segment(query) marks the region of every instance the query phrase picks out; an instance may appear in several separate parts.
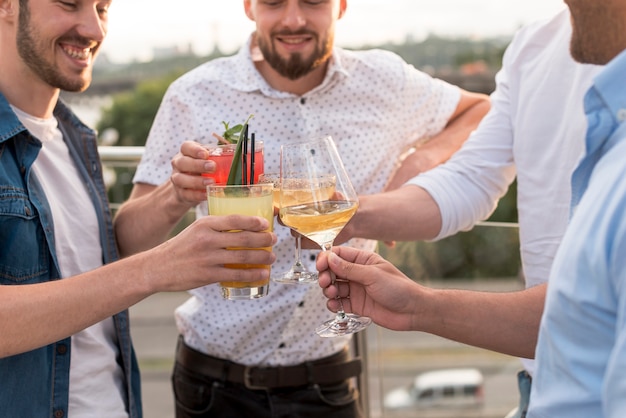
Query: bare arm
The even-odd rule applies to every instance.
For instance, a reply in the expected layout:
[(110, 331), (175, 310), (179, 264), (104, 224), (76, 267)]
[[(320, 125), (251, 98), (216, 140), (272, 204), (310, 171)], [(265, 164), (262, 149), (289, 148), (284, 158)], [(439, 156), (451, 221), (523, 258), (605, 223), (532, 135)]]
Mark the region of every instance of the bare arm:
[[(175, 237), (152, 249), (80, 275), (42, 284), (11, 286), (0, 286), (0, 357), (8, 356), (33, 349), (60, 340), (123, 310), (155, 292), (187, 290), (223, 280), (241, 280), (248, 281), (266, 279), (269, 274), (266, 269), (237, 270), (223, 267), (224, 263), (272, 264), (275, 259), (273, 253), (263, 250), (228, 251), (226, 247), (240, 247), (259, 248), (272, 246), (276, 241), (276, 235), (264, 231), (270, 227), (264, 218), (232, 215), (220, 217), (205, 217), (196, 221)], [(241, 230), (241, 232), (221, 232), (229, 230)]]
[(210, 156), (202, 146), (194, 142), (189, 141), (184, 143), (181, 148), (181, 152), (173, 158), (172, 163), (173, 172), (170, 180), (158, 186), (146, 184), (135, 184), (129, 198), (120, 208), (116, 214), (114, 224), (119, 249), (122, 256), (127, 256), (153, 247), (165, 241), (174, 227), (179, 223), (185, 214), (199, 203), (206, 200), (206, 187), (208, 180), (202, 177), (200, 173), (214, 171), (214, 163), (206, 158)]
[(372, 195), (359, 196), (359, 208), (357, 212), (341, 232), (335, 241), (336, 245), (342, 243), (353, 237), (357, 237), (385, 241), (407, 241), (431, 239), (437, 236), (441, 228), (442, 221), (439, 207), (430, 194), (420, 187), (413, 185), (407, 185), (394, 190)]
[(460, 148), (470, 134), (477, 126), (490, 108), (488, 96), (462, 91), (461, 99), (446, 128), (405, 158), (390, 180), (384, 192), (372, 195), (359, 196), (359, 208), (356, 214), (338, 236), (334, 243), (340, 244), (353, 237), (357, 237), (383, 241), (393, 246), (393, 241), (407, 241), (431, 239), (437, 236), (441, 228), (441, 216), (438, 205), (426, 191), (416, 186), (401, 187), (405, 182), (421, 173), (431, 169), (445, 161)]
[(423, 172), (427, 171), (444, 162), (461, 147), (470, 134), (477, 126), (490, 109), (490, 101), (487, 95), (462, 90), (460, 100), (446, 127), (438, 134), (434, 136), (427, 141), (415, 147), (413, 151), (403, 159), (386, 186), (386, 190), (392, 190), (397, 188), (413, 177)]
[[(392, 265), (377, 254), (348, 247), (336, 247), (332, 250), (337, 254), (328, 258), (326, 253), (321, 253), (316, 266), (320, 271), (319, 283), (328, 299), (329, 310), (336, 311), (338, 307), (337, 294), (341, 295), (345, 311), (370, 317), (376, 323), (389, 329), (405, 331), (423, 331), (463, 343), (519, 357), (533, 358), (547, 288), (545, 284), (521, 291), (496, 293), (463, 290), (433, 289), (422, 286), (407, 277)], [(337, 276), (337, 285), (331, 285), (329, 267)]]
[(547, 285), (543, 284), (526, 290), (507, 292), (486, 292), (463, 290), (429, 289), (420, 300), (425, 299), (424, 305), (415, 318), (416, 326), (422, 327), (424, 331), (463, 343), (518, 357), (533, 358), (545, 299)]

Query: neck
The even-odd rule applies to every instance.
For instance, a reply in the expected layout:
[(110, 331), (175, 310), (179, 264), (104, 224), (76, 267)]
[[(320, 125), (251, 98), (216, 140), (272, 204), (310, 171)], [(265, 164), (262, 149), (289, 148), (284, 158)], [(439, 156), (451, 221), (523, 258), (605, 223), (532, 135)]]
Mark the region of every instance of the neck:
[(31, 115), (40, 118), (47, 118), (52, 117), (54, 108), (59, 97), (60, 90), (49, 85), (36, 76), (28, 68), (20, 68), (15, 62), (22, 62), (18, 60), (2, 60), (0, 67), (0, 91), (5, 97), (10, 104)]

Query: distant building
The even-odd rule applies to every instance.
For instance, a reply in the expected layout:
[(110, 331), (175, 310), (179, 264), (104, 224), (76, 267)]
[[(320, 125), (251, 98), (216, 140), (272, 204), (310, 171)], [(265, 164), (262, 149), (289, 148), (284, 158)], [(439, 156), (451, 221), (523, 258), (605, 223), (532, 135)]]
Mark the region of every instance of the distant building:
[(179, 46), (161, 47), (156, 47), (152, 49), (153, 60), (167, 59), (186, 56), (191, 56), (195, 55), (193, 51), (192, 44), (190, 43), (184, 48)]

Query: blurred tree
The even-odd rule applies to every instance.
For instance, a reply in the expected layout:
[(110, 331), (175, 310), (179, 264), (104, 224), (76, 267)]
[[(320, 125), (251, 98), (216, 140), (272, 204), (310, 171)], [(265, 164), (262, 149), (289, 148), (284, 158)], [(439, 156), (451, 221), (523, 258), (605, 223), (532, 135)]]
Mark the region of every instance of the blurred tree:
[(133, 91), (123, 92), (115, 94), (110, 107), (103, 109), (101, 118), (96, 127), (98, 131), (102, 132), (109, 128), (115, 128), (120, 136), (116, 145), (127, 146), (143, 146), (148, 135), (152, 123), (165, 92), (170, 84), (183, 73), (182, 69), (164, 76), (140, 82)]

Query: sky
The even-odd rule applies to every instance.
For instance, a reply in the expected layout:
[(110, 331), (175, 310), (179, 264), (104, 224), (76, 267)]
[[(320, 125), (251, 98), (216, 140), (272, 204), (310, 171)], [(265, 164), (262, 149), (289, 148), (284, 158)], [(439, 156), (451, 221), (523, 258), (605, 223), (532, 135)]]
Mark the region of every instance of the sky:
[[(408, 35), (418, 40), (431, 33), (443, 36), (466, 36), (477, 37), (510, 36), (522, 25), (552, 15), (565, 7), (563, 0), (350, 0), (345, 16), (337, 23), (336, 45), (348, 47), (358, 47), (366, 44), (374, 45), (386, 42), (403, 42)], [(177, 0), (173, 1), (137, 0), (115, 0), (111, 7), (109, 17), (109, 32), (102, 49), (111, 61), (121, 63), (133, 60), (150, 60), (154, 48), (178, 47), (185, 49), (189, 47), (198, 55), (209, 54), (217, 43), (223, 53), (235, 52), (246, 40), (255, 26), (244, 14), (242, 0)]]

